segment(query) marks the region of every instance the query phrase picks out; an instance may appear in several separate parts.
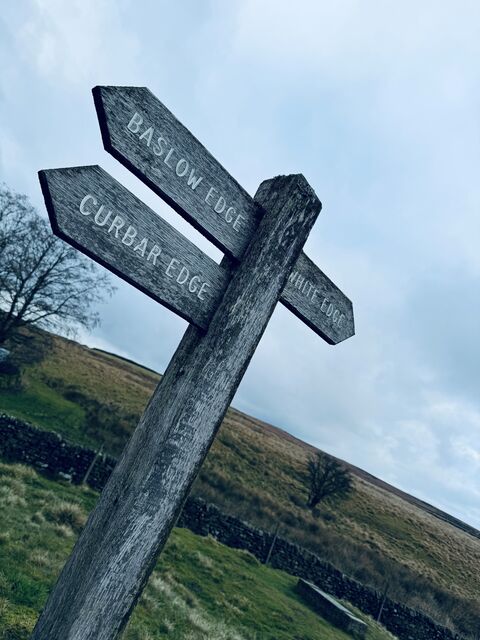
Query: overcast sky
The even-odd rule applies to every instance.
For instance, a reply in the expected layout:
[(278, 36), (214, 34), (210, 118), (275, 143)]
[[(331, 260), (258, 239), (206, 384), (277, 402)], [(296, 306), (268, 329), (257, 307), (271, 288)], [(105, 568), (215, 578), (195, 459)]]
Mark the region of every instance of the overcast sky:
[[(36, 173), (41, 168), (99, 164), (216, 259), (221, 254), (103, 150), (90, 89), (97, 84), (148, 86), (252, 195), (263, 179), (286, 173), (303, 173), (324, 204), (305, 251), (354, 302), (356, 336), (332, 348), (279, 304), (235, 398), (234, 404), (480, 527), (480, 397), (478, 391), (480, 292), (480, 178), (480, 5), (476, 2), (442, 0), (417, 2), (243, 0), (239, 1), (30, 0), (4, 3), (0, 20), (0, 179), (45, 211)], [(125, 355), (162, 372), (186, 328), (185, 322), (119, 280), (117, 294), (101, 308), (103, 326), (81, 340)]]

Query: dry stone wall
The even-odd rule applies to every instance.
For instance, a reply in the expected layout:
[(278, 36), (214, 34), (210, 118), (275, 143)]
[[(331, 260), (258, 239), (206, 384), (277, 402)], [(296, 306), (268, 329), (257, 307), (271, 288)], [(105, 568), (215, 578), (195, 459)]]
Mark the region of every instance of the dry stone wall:
[[(80, 484), (96, 454), (89, 448), (71, 444), (54, 432), (44, 431), (4, 414), (0, 414), (0, 456), (4, 461), (28, 464), (48, 476)], [(315, 583), (323, 590), (338, 598), (344, 599), (373, 617), (377, 616), (381, 603), (381, 594), (350, 578), (314, 554), (278, 537), (270, 561), (272, 566)], [(261, 561), (265, 560), (273, 538), (273, 534), (259, 530), (240, 520), (224, 513), (214, 506), (196, 498), (188, 498), (177, 525), (185, 527), (202, 536), (210, 535), (230, 547), (248, 550)], [(442, 627), (426, 616), (387, 598), (383, 606), (382, 623), (401, 640), (462, 640), (461, 637)], [(99, 456), (88, 478), (89, 485), (98, 490), (102, 489), (116, 463), (114, 457)]]

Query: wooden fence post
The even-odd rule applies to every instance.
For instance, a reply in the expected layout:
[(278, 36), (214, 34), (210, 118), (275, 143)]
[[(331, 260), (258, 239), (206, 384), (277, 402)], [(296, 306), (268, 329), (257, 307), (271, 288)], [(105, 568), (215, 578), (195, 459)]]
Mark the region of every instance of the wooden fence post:
[(100, 455), (102, 455), (103, 449), (103, 444), (102, 444), (99, 450), (95, 452), (95, 453), (89, 466), (86, 471), (81, 483), (82, 485), (86, 485), (88, 482), (89, 477)]
[(302, 175), (274, 178), (261, 184), (255, 199), (265, 213), (241, 263), (233, 270), (231, 280), (206, 332), (189, 327), (107, 484), (52, 592), (33, 632), (32, 640), (114, 640), (121, 633), (178, 516), (185, 500), (285, 285), (286, 281), (322, 205)]
[(281, 523), (277, 523), (272, 540), (264, 564), (267, 565), (269, 564), (279, 533), (280, 529)]
[(382, 597), (381, 602), (377, 616), (376, 621), (380, 623), (384, 607), (389, 589), (390, 585), (390, 582), (387, 578), (384, 589)]

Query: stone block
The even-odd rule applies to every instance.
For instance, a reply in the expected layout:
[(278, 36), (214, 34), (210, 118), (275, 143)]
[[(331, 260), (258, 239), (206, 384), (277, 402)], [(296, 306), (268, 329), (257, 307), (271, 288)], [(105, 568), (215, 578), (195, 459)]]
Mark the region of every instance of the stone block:
[(355, 638), (361, 639), (365, 638), (367, 628), (367, 624), (352, 614), (349, 610), (339, 603), (336, 599), (324, 592), (315, 585), (307, 581), (300, 578), (296, 587), (297, 592), (301, 595), (302, 599), (312, 606), (323, 618), (335, 626), (350, 634)]

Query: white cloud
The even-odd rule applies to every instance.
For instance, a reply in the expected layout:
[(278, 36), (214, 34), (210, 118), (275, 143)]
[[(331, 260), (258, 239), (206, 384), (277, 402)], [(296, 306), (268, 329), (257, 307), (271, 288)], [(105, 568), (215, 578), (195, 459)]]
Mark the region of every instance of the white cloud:
[[(238, 58), (244, 64), (255, 64), (267, 86), (274, 86), (273, 99), (277, 101), (298, 101), (297, 112), (312, 107), (306, 113), (321, 155), (328, 133), (324, 124), (334, 122), (337, 145), (350, 144), (350, 152), (360, 160), (356, 167), (358, 196), (367, 200), (356, 202), (368, 227), (374, 225), (374, 234), (382, 223), (378, 215), (393, 217), (391, 226), (394, 231), (401, 225), (404, 248), (437, 263), (453, 262), (480, 274), (480, 257), (472, 241), (479, 233), (479, 196), (475, 172), (480, 160), (478, 106), (480, 99), (478, 68), (474, 61), (480, 56), (480, 46), (476, 26), (480, 18), (480, 8), (473, 2), (403, 2), (363, 3), (351, 0), (334, 3), (253, 1), (238, 4), (237, 27), (234, 40)], [(292, 128), (301, 129), (304, 123), (293, 120)], [(338, 177), (332, 188), (337, 191), (339, 186)], [(430, 242), (431, 248), (425, 253), (425, 245)], [(332, 108), (337, 111), (333, 119), (330, 114)], [(348, 165), (348, 157), (340, 160)]]
[[(336, 347), (329, 347), (284, 309), (277, 309), (236, 397), (237, 405), (298, 435), (480, 525), (475, 477), (478, 472), (479, 429), (477, 324), (480, 263), (478, 248), (480, 191), (477, 176), (479, 161), (479, 40), (477, 36), (480, 8), (473, 2), (372, 3), (347, 0), (331, 3), (254, 0), (196, 3), (33, 0), (9, 5), (3, 14), (2, 55), (7, 61), (1, 80), (1, 176), (15, 188), (28, 192), (41, 205), (35, 174), (39, 167), (100, 163), (172, 223), (177, 217), (102, 150), (89, 89), (97, 83), (148, 85), (247, 189), (254, 193), (259, 181), (279, 173), (303, 171), (323, 201), (324, 209), (309, 240), (307, 252), (354, 302), (357, 336)], [(88, 341), (115, 349), (160, 370), (164, 368), (186, 324), (124, 284), (103, 310), (104, 326)], [(174, 223), (209, 252), (210, 248), (184, 223)]]
[(465, 461), (469, 462), (473, 462), (476, 468), (480, 470), (480, 448), (477, 443), (477, 446), (473, 446), (465, 437), (460, 436), (452, 441), (452, 449), (456, 454), (460, 458)]
[(23, 57), (32, 61), (40, 75), (51, 82), (84, 86), (94, 75), (101, 76), (111, 74), (118, 76), (120, 72), (129, 77), (133, 76), (138, 69), (137, 64), (140, 52), (140, 46), (137, 36), (131, 33), (123, 20), (119, 3), (112, 0), (71, 0), (67, 3), (60, 0), (31, 0), (30, 5), (31, 12), (23, 24), (19, 25), (17, 32), (17, 53)]

